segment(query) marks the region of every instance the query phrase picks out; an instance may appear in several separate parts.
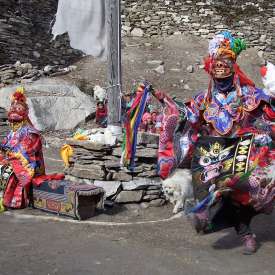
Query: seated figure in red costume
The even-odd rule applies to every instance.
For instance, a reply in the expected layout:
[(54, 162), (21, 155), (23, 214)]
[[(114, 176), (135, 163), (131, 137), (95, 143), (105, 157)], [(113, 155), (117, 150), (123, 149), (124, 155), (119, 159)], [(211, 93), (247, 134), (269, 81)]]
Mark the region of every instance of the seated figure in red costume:
[(10, 124), (11, 130), (0, 146), (0, 186), (3, 196), (3, 203), (6, 208), (23, 208), (28, 206), (30, 197), (29, 196), (30, 187), (33, 179), (36, 176), (45, 174), (44, 162), (43, 158), (41, 137), (38, 131), (33, 126), (28, 115), (28, 107), (23, 88), (18, 88), (12, 97), (10, 109), (8, 113), (8, 119)]
[(107, 104), (102, 101), (100, 101), (97, 103), (96, 114), (96, 122), (99, 126), (103, 127), (107, 127), (107, 121), (108, 115)]

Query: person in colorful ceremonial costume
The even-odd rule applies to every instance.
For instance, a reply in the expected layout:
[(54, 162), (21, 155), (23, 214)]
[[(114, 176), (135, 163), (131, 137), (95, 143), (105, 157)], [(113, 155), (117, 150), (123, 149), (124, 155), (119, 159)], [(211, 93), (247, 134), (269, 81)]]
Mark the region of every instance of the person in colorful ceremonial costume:
[(208, 91), (197, 94), (187, 105), (187, 122), (186, 129), (181, 139), (181, 150), (184, 158), (193, 157), (191, 166), (193, 177), (194, 192), (199, 203), (192, 209), (192, 219), (198, 232), (208, 233), (233, 226), (244, 242), (244, 254), (254, 253), (257, 247), (255, 237), (250, 228), (250, 223), (253, 217), (260, 213), (268, 213), (272, 212), (275, 196), (274, 171), (275, 167), (274, 134), (274, 116), (275, 112), (274, 103), (274, 97), (262, 90), (256, 87), (253, 81), (249, 79), (236, 63), (237, 57), (246, 47), (244, 41), (234, 37), (228, 32), (224, 32), (215, 36), (209, 45), (209, 55), (205, 61), (205, 69), (210, 77)]
[(32, 180), (35, 176), (44, 175), (45, 173), (44, 163), (42, 151), (42, 143), (40, 134), (33, 126), (28, 115), (28, 107), (23, 88), (18, 88), (12, 97), (10, 109), (8, 113), (8, 119), (10, 124), (11, 130), (0, 146), (0, 187), (3, 193), (3, 205), (8, 208), (23, 208), (28, 206), (30, 197), (30, 188)]
[[(152, 121), (148, 106), (151, 101), (150, 95), (152, 95), (162, 104), (162, 113), (155, 119), (156, 123), (158, 119), (158, 125), (153, 124), (153, 131), (149, 129), (150, 133), (158, 131), (159, 136), (159, 143), (157, 171), (158, 175), (163, 179), (169, 176), (177, 166), (181, 157), (181, 153), (177, 154), (178, 150), (174, 148), (174, 143), (179, 144), (176, 142), (172, 142), (176, 139), (178, 141), (178, 138), (174, 138), (174, 133), (181, 133), (178, 130), (182, 128), (182, 121), (185, 125), (185, 116), (182, 116), (182, 109), (176, 102), (163, 92), (154, 89), (150, 83), (145, 81), (134, 86), (135, 96), (131, 105), (126, 114), (125, 125), (125, 135), (122, 150), (123, 150), (121, 162), (124, 166), (128, 167), (129, 170), (134, 171), (135, 167), (135, 158), (137, 142), (137, 134), (139, 130), (143, 131), (143, 126), (142, 122), (146, 117), (150, 116), (150, 121)], [(185, 109), (184, 107), (183, 113), (185, 113)], [(156, 125), (158, 129), (156, 131)]]

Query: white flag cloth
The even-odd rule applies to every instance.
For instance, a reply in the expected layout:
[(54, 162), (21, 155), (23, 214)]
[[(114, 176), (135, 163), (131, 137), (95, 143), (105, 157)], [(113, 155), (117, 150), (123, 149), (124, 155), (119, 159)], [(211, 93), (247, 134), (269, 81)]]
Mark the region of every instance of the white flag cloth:
[(106, 57), (106, 46), (105, 1), (103, 0), (59, 0), (55, 23), (52, 30), (54, 37), (63, 33), (68, 32), (70, 39), (71, 48), (82, 50), (86, 55), (92, 55), (96, 57)]

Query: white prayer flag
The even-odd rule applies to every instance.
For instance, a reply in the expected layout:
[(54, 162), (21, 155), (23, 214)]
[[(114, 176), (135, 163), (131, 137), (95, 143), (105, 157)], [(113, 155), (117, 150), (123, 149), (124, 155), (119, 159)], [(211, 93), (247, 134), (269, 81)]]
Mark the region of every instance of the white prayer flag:
[(85, 54), (103, 58), (106, 58), (106, 33), (105, 10), (105, 0), (59, 0), (55, 23), (52, 30), (54, 37), (68, 32), (70, 39), (70, 43), (72, 48), (83, 51)]

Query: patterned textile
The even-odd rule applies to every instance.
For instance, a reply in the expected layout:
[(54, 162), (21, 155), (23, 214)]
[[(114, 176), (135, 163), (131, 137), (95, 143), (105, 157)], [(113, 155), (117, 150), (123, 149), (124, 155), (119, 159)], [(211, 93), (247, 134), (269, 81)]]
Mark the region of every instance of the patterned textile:
[(75, 219), (82, 220), (92, 217), (95, 213), (96, 206), (103, 207), (103, 203), (104, 191), (102, 188), (91, 185), (78, 185), (66, 180), (52, 180), (43, 182), (40, 186), (33, 185), (33, 199), (34, 207), (45, 211), (75, 218)]
[(194, 190), (195, 197), (201, 202), (195, 208), (195, 212), (212, 206), (225, 192), (235, 203), (245, 205), (252, 205), (256, 211), (261, 211), (266, 212), (266, 209), (272, 209), (275, 198), (275, 175), (274, 171), (275, 165), (275, 151), (266, 146), (259, 147), (255, 142), (257, 139), (250, 135), (238, 138), (205, 137), (199, 139), (194, 155), (192, 163), (192, 167)]
[(174, 135), (177, 125), (179, 118), (179, 112), (177, 106), (172, 99), (166, 95), (162, 94), (158, 96), (160, 96), (164, 103), (165, 107), (163, 112), (162, 129), (160, 133), (159, 143), (158, 160), (158, 175), (163, 179), (167, 178), (176, 167), (177, 159), (174, 148)]
[(29, 200), (28, 194), (32, 179), (36, 175), (41, 175), (45, 173), (44, 163), (42, 151), (42, 145), (41, 138), (37, 130), (27, 124), (25, 124), (15, 132), (11, 131), (1, 145), (1, 149), (5, 152), (5, 156), (0, 157), (0, 164), (8, 164), (12, 167), (13, 173), (7, 183), (4, 195), (4, 204), (6, 207), (17, 208), (27, 207)]
[[(205, 122), (210, 124), (218, 135), (232, 135), (236, 127), (241, 129), (241, 125), (247, 120), (243, 119), (247, 116), (247, 114), (257, 109), (262, 101), (263, 102), (269, 103), (270, 98), (263, 90), (249, 86), (242, 86), (241, 91), (242, 97), (240, 98), (236, 89), (231, 90), (227, 95), (214, 89), (212, 92), (211, 101), (207, 103), (207, 93), (200, 93), (191, 100), (188, 110), (188, 120), (193, 123), (198, 123), (201, 117), (201, 111), (203, 114), (203, 118)], [(262, 116), (265, 112), (261, 112)]]
[[(250, 202), (257, 211), (262, 211), (264, 212), (273, 208), (273, 204), (275, 201), (275, 149), (268, 151), (262, 155), (258, 166), (251, 174), (248, 179), (249, 193), (251, 198)], [(260, 154), (258, 151), (258, 157)]]
[(202, 200), (208, 195), (209, 189), (213, 184), (216, 190), (223, 188), (223, 181), (228, 178), (231, 178), (235, 175), (240, 176), (248, 172), (249, 164), (249, 158), (253, 140), (253, 135), (240, 138), (205, 137), (203, 137), (198, 140), (194, 153), (192, 163), (192, 172), (194, 188), (194, 193), (197, 199)]

